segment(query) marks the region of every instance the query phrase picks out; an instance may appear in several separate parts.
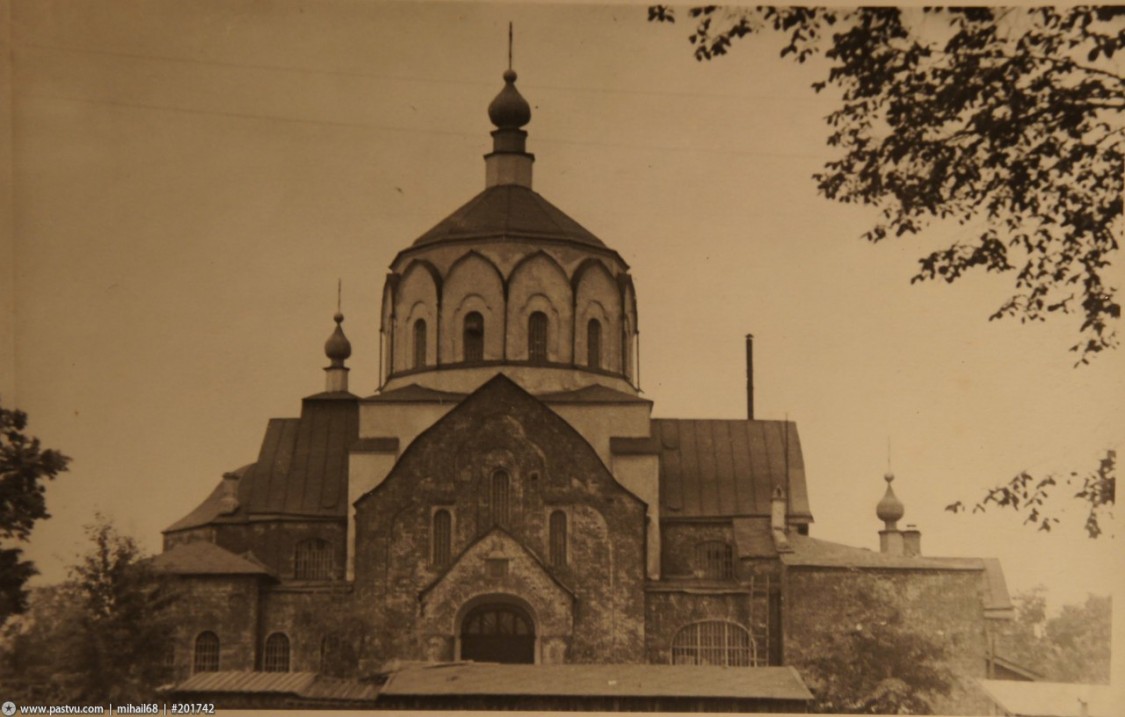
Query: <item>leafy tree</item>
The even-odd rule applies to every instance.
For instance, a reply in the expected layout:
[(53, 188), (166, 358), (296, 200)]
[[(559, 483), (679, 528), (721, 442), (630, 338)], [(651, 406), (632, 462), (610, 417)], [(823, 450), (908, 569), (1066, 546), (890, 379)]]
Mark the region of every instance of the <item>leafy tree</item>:
[(1110, 641), (1111, 601), (1108, 596), (1088, 595), (1082, 605), (1064, 605), (1058, 615), (1048, 618), (1043, 588), (1039, 587), (1013, 597), (1016, 606), (1016, 619), (1002, 627), (997, 643), (998, 654), (1034, 671), (1048, 681), (1094, 683), (1108, 683), (1111, 646)]
[[(954, 220), (965, 226), (966, 238), (920, 259), (920, 269), (911, 281), (941, 279), (952, 283), (974, 268), (1014, 276), (1014, 292), (989, 318), (1019, 317), (1021, 321), (1043, 321), (1052, 313), (1081, 313), (1080, 337), (1073, 347), (1081, 364), (1118, 343), (1115, 330), (1121, 307), (1105, 278), (1122, 232), (1123, 156), (1125, 150), (1125, 75), (1120, 52), (1125, 42), (1125, 7), (953, 8), (722, 8), (710, 5), (687, 10), (693, 28), (689, 37), (697, 60), (711, 60), (729, 53), (735, 41), (772, 31), (787, 36), (781, 54), (803, 62), (816, 55), (829, 61), (827, 77), (813, 86), (818, 92), (831, 85), (840, 91), (840, 106), (828, 116), (828, 144), (841, 152), (815, 176), (819, 192), (831, 200), (877, 206), (880, 217), (864, 237), (872, 242), (919, 233), (935, 220)], [(661, 5), (649, 7), (649, 21), (675, 22), (675, 10)]]
[(37, 591), (29, 612), (12, 620), (0, 636), (0, 664), (9, 675), (8, 694), (27, 702), (52, 703), (134, 703), (153, 700), (156, 688), (168, 677), (163, 660), (174, 620), (174, 594), (152, 570), (132, 538), (119, 534), (112, 524), (99, 516), (98, 522), (86, 528), (92, 546), (71, 569), (70, 578), (66, 583)]
[(947, 647), (940, 637), (920, 631), (910, 624), (897, 604), (899, 598), (891, 588), (869, 580), (858, 584), (854, 595), (849, 596), (850, 609), (845, 619), (838, 620), (819, 634), (815, 644), (807, 646), (793, 662), (815, 696), (814, 711), (840, 713), (931, 714), (937, 697), (950, 694), (955, 679), (946, 665)]
[[(69, 459), (58, 451), (41, 448), (39, 439), (26, 435), (27, 416), (23, 411), (7, 409), (0, 405), (0, 541), (27, 541), (35, 522), (49, 517), (45, 502), (45, 483), (67, 469)], [(0, 626), (10, 615), (22, 612), (27, 608), (27, 592), (24, 587), (28, 579), (37, 572), (31, 562), (22, 560), (21, 548), (6, 547), (0, 549)]]
[[(1072, 496), (1084, 504), (1087, 512), (1084, 526), (1090, 538), (1096, 538), (1103, 534), (1102, 526), (1107, 513), (1115, 504), (1116, 452), (1110, 449), (1094, 470), (1084, 474), (1072, 472), (1069, 477), (1063, 478), (1050, 474), (1038, 479), (1025, 471), (1019, 473), (1006, 483), (989, 489), (985, 496), (973, 506), (972, 513), (983, 512), (990, 506), (1006, 509), (1025, 514), (1025, 523), (1036, 525), (1039, 530), (1050, 531), (1059, 521), (1052, 508), (1050, 499), (1058, 489), (1060, 480), (1066, 485), (1073, 487), (1077, 485), (1079, 490)], [(967, 506), (960, 500), (946, 506), (946, 510), (956, 513), (964, 511)]]

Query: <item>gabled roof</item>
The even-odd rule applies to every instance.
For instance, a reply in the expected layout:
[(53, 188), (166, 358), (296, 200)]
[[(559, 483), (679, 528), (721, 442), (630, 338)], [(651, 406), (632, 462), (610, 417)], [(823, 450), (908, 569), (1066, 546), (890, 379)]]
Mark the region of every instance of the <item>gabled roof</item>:
[(796, 425), (792, 422), (751, 420), (652, 419), (652, 433), (660, 444), (661, 517), (726, 517), (740, 515), (769, 515), (773, 489), (779, 485), (786, 487), (789, 501), (788, 514), (791, 522), (811, 522), (801, 447)]
[(271, 576), (270, 571), (258, 562), (235, 554), (213, 543), (202, 539), (177, 545), (151, 559), (151, 567), (158, 572), (181, 575), (252, 575)]
[(387, 695), (446, 695), (632, 697), (749, 698), (785, 700), (811, 700), (812, 696), (793, 667), (766, 667), (756, 668), (634, 664), (595, 665), (575, 664), (538, 665), (447, 663), (424, 667), (408, 668), (392, 674), (380, 692)]
[(530, 188), (512, 184), (505, 184), (487, 188), (413, 242), (413, 248), (445, 241), (494, 237), (565, 240), (603, 248), (603, 243), (590, 232)]

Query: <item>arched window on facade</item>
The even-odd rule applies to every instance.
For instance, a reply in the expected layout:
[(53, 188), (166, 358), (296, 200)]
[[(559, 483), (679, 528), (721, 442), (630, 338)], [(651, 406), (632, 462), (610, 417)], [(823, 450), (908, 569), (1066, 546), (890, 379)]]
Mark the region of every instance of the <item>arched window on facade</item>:
[(528, 316), (528, 357), (531, 362), (542, 363), (547, 362), (548, 320), (545, 313), (537, 311)]
[(433, 513), (432, 537), (433, 541), (432, 558), (433, 566), (443, 567), (449, 564), (451, 559), (451, 514), (449, 510), (439, 509)]
[(733, 550), (729, 544), (721, 541), (707, 541), (697, 545), (695, 549), (695, 572), (704, 579), (715, 580), (727, 580), (733, 578)]
[(263, 671), (268, 672), (288, 672), (290, 668), (290, 643), (288, 637), (282, 633), (273, 633), (266, 639), (263, 662)]
[(508, 527), (510, 519), (510, 478), (508, 473), (501, 469), (494, 472), (491, 476), (489, 482), (489, 506), (491, 518), (491, 524), (503, 527)]
[(327, 541), (315, 538), (302, 541), (297, 544), (295, 552), (295, 578), (301, 580), (331, 580), (334, 576), (334, 556), (331, 544)]
[(413, 329), (413, 368), (421, 368), (426, 366), (427, 360), (427, 327), (425, 319), (417, 319), (414, 324)]
[(567, 563), (567, 514), (561, 510), (557, 510), (551, 513), (549, 521), (549, 549), (550, 563), (557, 567), (565, 567)]
[(196, 639), (194, 649), (193, 672), (219, 672), (220, 660), (220, 642), (218, 636), (213, 632), (207, 631), (198, 635)]
[(506, 604), (490, 604), (477, 607), (467, 614), (462, 622), (460, 659), (484, 662), (533, 664), (535, 651), (535, 628), (531, 618), (522, 608)]
[(683, 665), (700, 665), (742, 667), (759, 666), (755, 643), (746, 629), (735, 623), (722, 621), (708, 621), (691, 624), (681, 629), (675, 636), (672, 648), (672, 664)]
[(587, 325), (587, 364), (589, 368), (600, 369), (602, 365), (601, 358), (602, 351), (601, 344), (601, 324), (596, 318), (591, 318)]
[(467, 314), (464, 319), (463, 336), (463, 361), (468, 362), (478, 362), (484, 360), (484, 321), (482, 315), (478, 312), (474, 311)]

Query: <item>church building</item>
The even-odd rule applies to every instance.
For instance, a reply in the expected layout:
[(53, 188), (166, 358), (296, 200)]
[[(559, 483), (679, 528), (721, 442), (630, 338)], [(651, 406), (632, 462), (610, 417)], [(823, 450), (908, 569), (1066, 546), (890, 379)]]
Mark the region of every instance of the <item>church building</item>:
[[(391, 261), (382, 296), (379, 357), (380, 385), (371, 396), (351, 392), (348, 379), (351, 350), (340, 313), (326, 344), (325, 390), (302, 399), (299, 417), (269, 419), (255, 461), (225, 474), (205, 501), (164, 531), (164, 551), (153, 563), (180, 585), (185, 611), (167, 653), (174, 694), (234, 706), (543, 707), (804, 710), (812, 697), (799, 669), (818, 650), (825, 630), (848, 622), (872, 580), (923, 630), (941, 630), (954, 647), (949, 662), (964, 680), (988, 674), (993, 621), (1012, 614), (1002, 574), (996, 561), (925, 557), (917, 530), (897, 527), (904, 510), (889, 485), (877, 508), (882, 550), (875, 552), (814, 539), (800, 435), (792, 422), (755, 418), (732, 420), (653, 418), (653, 403), (639, 391), (638, 300), (628, 265), (621, 255), (531, 188), (534, 156), (526, 150), (531, 110), (509, 69), (488, 113), (494, 127), (482, 191), (403, 249)], [(966, 686), (946, 709), (966, 711), (973, 698)]]

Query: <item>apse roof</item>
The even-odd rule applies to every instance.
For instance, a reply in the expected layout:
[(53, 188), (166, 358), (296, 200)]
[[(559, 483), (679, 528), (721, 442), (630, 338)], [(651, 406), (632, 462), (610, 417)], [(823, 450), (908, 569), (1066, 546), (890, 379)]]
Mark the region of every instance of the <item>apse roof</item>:
[(811, 521), (800, 441), (795, 423), (780, 421), (685, 419), (652, 419), (652, 434), (659, 444), (661, 517), (721, 517), (755, 515), (769, 515), (773, 489), (779, 485), (787, 487), (790, 519)]
[(596, 247), (606, 247), (598, 238), (530, 188), (514, 184), (502, 184), (485, 189), (413, 242), (413, 247), (431, 245), (439, 242), (504, 236), (524, 238), (565, 240)]

